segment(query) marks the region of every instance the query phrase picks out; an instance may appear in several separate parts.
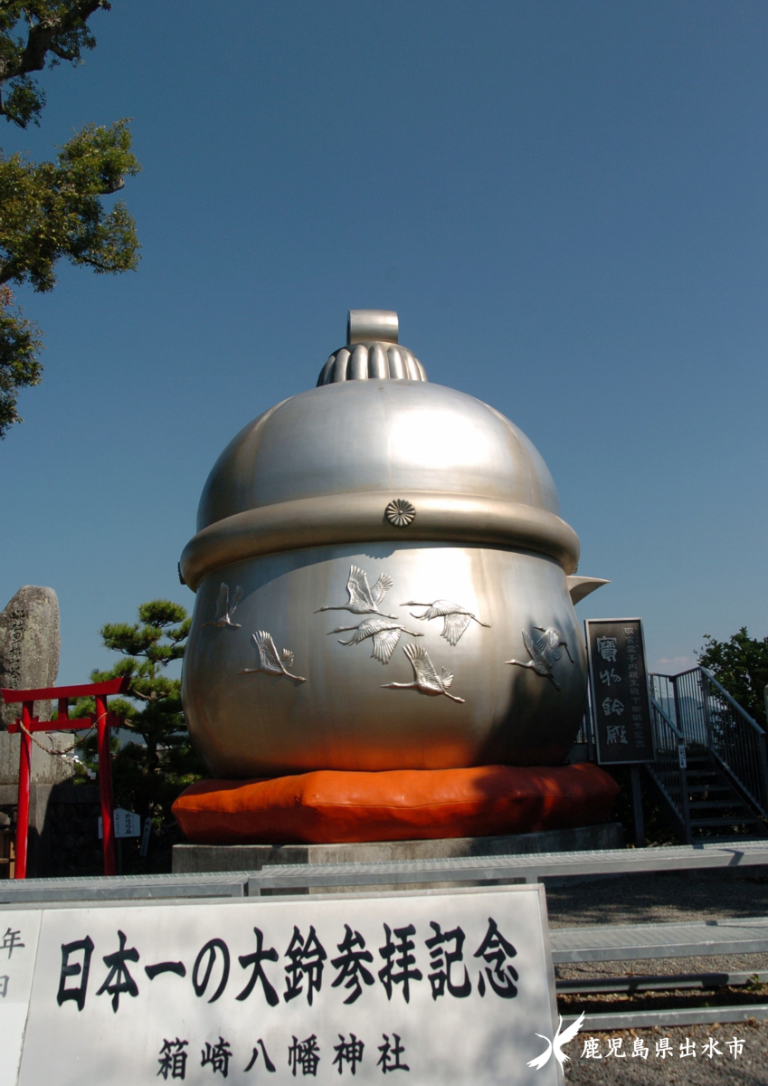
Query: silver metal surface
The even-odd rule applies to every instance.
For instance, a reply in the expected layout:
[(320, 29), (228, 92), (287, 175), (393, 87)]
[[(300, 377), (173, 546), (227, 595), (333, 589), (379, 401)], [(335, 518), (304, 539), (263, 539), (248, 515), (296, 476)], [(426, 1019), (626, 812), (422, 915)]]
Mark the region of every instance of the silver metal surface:
[[(350, 311), (348, 344), (328, 358), (317, 387), (278, 404), (244, 428), (223, 452), (206, 482), (198, 513), (198, 532), (185, 549), (180, 566), (185, 581), (198, 595), (183, 671), (183, 700), (190, 733), (213, 775), (244, 778), (325, 768), (366, 770), (445, 768), (488, 764), (556, 764), (564, 759), (580, 724), (586, 698), (586, 660), (570, 593), (589, 591), (585, 579), (569, 584), (578, 564), (579, 539), (559, 515), (557, 492), (545, 463), (525, 435), (499, 412), (464, 393), (427, 382), (420, 363), (397, 342), (397, 314), (381, 311)], [(329, 623), (324, 610), (373, 618), (353, 624)], [(372, 656), (349, 647), (371, 638)], [(401, 638), (420, 635), (419, 644), (399, 644)], [(424, 620), (424, 631), (413, 632), (413, 618)], [(558, 662), (563, 643), (572, 659)], [(392, 674), (382, 685), (381, 666)], [(447, 692), (454, 674), (457, 693)], [(352, 632), (343, 640), (328, 634)]]
[(570, 575), (567, 579), (568, 587), (572, 602), (575, 605), (587, 596), (610, 581), (605, 579), (582, 576)]
[(195, 591), (206, 575), (247, 559), (305, 547), (352, 543), (365, 545), (382, 541), (414, 541), (442, 543), (451, 539), (458, 545), (517, 549), (539, 553), (555, 559), (566, 571), (575, 567), (579, 554), (578, 538), (563, 520), (540, 508), (465, 495), (453, 497), (424, 492), (412, 495), (419, 503), (419, 516), (406, 533), (388, 523), (383, 513), (381, 492), (356, 492), (285, 502), (243, 511), (202, 529), (186, 547), (182, 557), (184, 580)]
[(388, 346), (387, 342), (372, 341), (350, 344), (331, 355), (319, 375), (317, 385), (333, 384), (345, 381), (372, 380), (376, 381), (393, 380), (427, 382), (427, 376), (424, 367), (406, 347)]
[(373, 340), (394, 344), (398, 343), (399, 326), (398, 315), (393, 311), (365, 309), (367, 310), (350, 310), (348, 314), (347, 329), (347, 342), (351, 345)]
[[(540, 454), (517, 427), (489, 406), (459, 391), (426, 382), (356, 380), (327, 385), (301, 393), (275, 406), (241, 430), (220, 456), (206, 483), (198, 511), (198, 531), (243, 512), (321, 499), (315, 515), (320, 519), (334, 518), (336, 498), (351, 495), (377, 495), (372, 513), (380, 538), (395, 538), (401, 534), (383, 520), (387, 504), (395, 498), (410, 501), (419, 513), (409, 531), (409, 539), (426, 514), (418, 495), (426, 495), (433, 516), (439, 510), (446, 519), (440, 527), (451, 538), (451, 513), (465, 507), (476, 521), (498, 505), (508, 510), (510, 526), (523, 509), (544, 513), (567, 529), (559, 517), (559, 502), (554, 482)], [(304, 526), (310, 526), (314, 507), (307, 505)], [(300, 531), (294, 530), (293, 546), (301, 545)], [(481, 534), (477, 542), (485, 542), (482, 523), (473, 529)]]
[[(555, 765), (566, 757), (582, 718), (586, 688), (586, 656), (562, 567), (552, 559), (521, 551), (416, 543), (409, 545), (371, 544), (364, 550), (350, 546), (299, 549), (239, 562), (229, 577), (244, 588), (237, 614), (241, 631), (201, 626), (213, 612), (221, 578), (218, 572), (205, 578), (199, 588), (183, 672), (183, 698), (189, 731), (213, 774), (225, 778), (267, 776), (324, 768), (366, 770), (451, 767), (500, 764)], [(398, 601), (443, 599), (449, 595), (487, 625), (473, 622), (455, 646), (441, 634), (441, 622), (426, 622), (420, 639), (439, 677), (442, 668), (457, 676), (451, 691), (465, 702), (452, 704), (448, 698), (399, 694), (382, 687), (382, 661), (338, 643), (339, 618), (345, 613), (394, 617), (387, 621), (414, 631), (411, 609)], [(509, 667), (505, 660), (527, 657), (522, 632), (540, 624), (556, 629), (569, 644), (575, 663), (556, 664), (559, 689), (529, 669)], [(254, 667), (252, 633), (268, 629), (278, 647), (289, 646), (295, 657), (295, 673), (307, 683), (279, 681), (267, 673), (240, 674)], [(351, 598), (348, 587), (352, 567), (362, 570), (371, 584), (384, 572), (394, 585), (379, 603)], [(403, 652), (396, 652), (389, 660), (387, 682), (412, 683), (415, 671)]]

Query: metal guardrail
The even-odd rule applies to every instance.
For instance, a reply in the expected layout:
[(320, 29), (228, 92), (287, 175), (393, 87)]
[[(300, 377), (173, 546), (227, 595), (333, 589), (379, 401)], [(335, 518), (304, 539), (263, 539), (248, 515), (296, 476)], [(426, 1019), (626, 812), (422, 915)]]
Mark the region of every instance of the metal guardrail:
[[(652, 960), (762, 954), (768, 950), (768, 916), (711, 921), (632, 925), (593, 925), (587, 928), (565, 928), (549, 931), (554, 965)], [(768, 1002), (711, 1007), (693, 1006), (652, 1010), (609, 1011), (605, 1013), (587, 1012), (585, 1031), (646, 1028), (661, 1026), (732, 1022), (768, 1018)], [(742, 985), (766, 974), (686, 974), (682, 978), (673, 976), (628, 977), (622, 976), (573, 981), (557, 980), (558, 995), (576, 994), (588, 997), (601, 992), (624, 991), (630, 994), (681, 987), (716, 988), (735, 982)], [(564, 1016), (564, 1023), (570, 1024), (577, 1016), (571, 1012)]]
[[(655, 774), (657, 785), (661, 776), (668, 780), (672, 774), (672, 735), (685, 748), (684, 762), (703, 755), (712, 759), (748, 806), (764, 819), (768, 819), (768, 760), (765, 731), (735, 700), (706, 668), (698, 667), (674, 676), (655, 674), (649, 676), (656, 740), (661, 740), (655, 765), (662, 772)], [(675, 786), (667, 797), (684, 825), (686, 840), (690, 841), (690, 812), (686, 817), (687, 789), (683, 776), (682, 792)]]
[(624, 874), (692, 869), (762, 865), (768, 862), (768, 842), (757, 842), (748, 846), (732, 845), (673, 846), (635, 850), (624, 849), (486, 857), (466, 857), (436, 860), (398, 861), (345, 864), (277, 865), (267, 867), (249, 878), (249, 896), (268, 889), (352, 887), (361, 888), (377, 886), (418, 885), (443, 882), (539, 881), (544, 879)]
[(0, 907), (14, 908), (18, 905), (38, 905), (43, 907), (55, 903), (97, 901), (162, 901), (182, 899), (241, 898), (247, 894), (247, 884), (252, 872), (207, 873), (177, 875), (173, 874), (36, 878), (21, 880), (3, 880), (0, 884)]
[(764, 818), (768, 818), (768, 758), (766, 754), (766, 732), (733, 698), (719, 683), (708, 669), (700, 667), (702, 682), (703, 706), (710, 751), (745, 798)]
[(687, 778), (687, 758), (685, 738), (683, 732), (665, 711), (655, 697), (651, 696), (651, 717), (654, 741), (655, 759), (647, 768), (657, 787), (664, 796), (670, 808), (678, 821), (685, 843), (690, 844), (692, 840)]
[(611, 925), (597, 924), (582, 928), (562, 928), (549, 931), (554, 964), (661, 959), (768, 953), (768, 916), (696, 922), (646, 923), (638, 925)]
[[(723, 1006), (702, 1008), (670, 1009), (659, 1011), (630, 1011), (601, 1014), (588, 1014), (584, 1028), (586, 1032), (644, 1029), (693, 1025), (711, 1025), (768, 1019), (768, 1004), (741, 1004), (736, 1006)], [(573, 1024), (577, 1016), (570, 1014), (563, 1016), (563, 1027)]]
[(688, 990), (693, 991), (729, 987), (745, 987), (768, 983), (768, 971), (749, 971), (669, 974), (607, 976), (573, 979), (556, 979), (557, 995), (595, 995), (620, 993), (632, 996), (640, 993)]
[(360, 891), (440, 883), (477, 885), (488, 882), (534, 882), (547, 879), (586, 876), (608, 876), (649, 872), (768, 866), (768, 841), (733, 842), (638, 849), (611, 849), (591, 851), (357, 863), (269, 865), (258, 871), (142, 876), (47, 878), (0, 882), (0, 909), (57, 903), (97, 901), (181, 900), (259, 896), (263, 890), (300, 892), (313, 888), (320, 890), (344, 887)]

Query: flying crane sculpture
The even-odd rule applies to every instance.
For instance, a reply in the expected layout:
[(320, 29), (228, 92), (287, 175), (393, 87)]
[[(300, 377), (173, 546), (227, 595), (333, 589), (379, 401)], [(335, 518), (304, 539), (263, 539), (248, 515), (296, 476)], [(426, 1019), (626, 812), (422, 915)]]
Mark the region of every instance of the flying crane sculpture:
[(456, 645), (472, 621), (486, 628), (491, 628), (489, 624), (481, 621), (476, 615), (459, 604), (448, 600), (439, 599), (429, 604), (412, 601), (407, 601), (403, 606), (414, 606), (427, 608), (422, 615), (411, 614), (413, 618), (429, 621), (435, 618), (442, 617), (444, 621), (441, 636), (445, 638), (452, 646)]
[(217, 599), (215, 615), (213, 620), (202, 624), (202, 628), (211, 626), (222, 628), (240, 629), (242, 625), (233, 622), (231, 618), (243, 597), (243, 589), (241, 585), (236, 586), (231, 605), (229, 601), (229, 586), (222, 581)]
[(454, 675), (442, 666), (439, 676), (427, 652), (422, 646), (408, 645), (404, 646), (403, 650), (412, 665), (415, 677), (412, 683), (402, 683), (394, 682), (386, 684), (382, 684), (382, 688), (399, 689), (414, 689), (421, 693), (431, 696), (443, 695), (458, 703), (463, 704), (465, 699), (450, 694), (448, 690), (454, 679)]
[[(371, 590), (366, 573), (357, 566), (353, 565), (350, 570), (347, 586), (349, 601), (346, 605), (319, 607), (315, 613), (333, 610), (345, 610), (355, 614), (380, 614), (379, 605), (386, 594), (393, 586), (393, 579), (385, 573), (381, 573)], [(396, 621), (397, 616), (389, 615), (382, 616)]]
[(287, 649), (283, 649), (279, 655), (274, 641), (270, 633), (266, 631), (259, 631), (251, 636), (256, 646), (259, 656), (259, 666), (255, 668), (244, 668), (238, 673), (243, 674), (251, 674), (262, 672), (277, 676), (285, 676), (300, 683), (306, 682), (305, 678), (292, 674), (288, 669), (294, 665), (294, 653)]
[(422, 637), (421, 633), (408, 630), (404, 625), (398, 624), (382, 619), (366, 619), (356, 627), (338, 627), (329, 633), (353, 632), (352, 638), (346, 641), (340, 639), (339, 643), (345, 646), (356, 645), (369, 638), (373, 638), (373, 646), (371, 657), (377, 659), (383, 664), (388, 664), (394, 651), (398, 644), (402, 633), (406, 633), (414, 637)]

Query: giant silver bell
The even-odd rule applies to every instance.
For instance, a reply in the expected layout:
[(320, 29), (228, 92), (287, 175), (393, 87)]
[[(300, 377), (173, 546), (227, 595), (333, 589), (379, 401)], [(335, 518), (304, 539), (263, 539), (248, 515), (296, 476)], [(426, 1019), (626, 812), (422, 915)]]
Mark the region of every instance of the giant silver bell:
[(580, 725), (586, 698), (586, 657), (573, 602), (604, 581), (575, 577), (580, 545), (574, 531), (560, 518), (556, 489), (544, 461), (526, 436), (499, 412), (469, 395), (428, 382), (422, 364), (398, 344), (397, 314), (383, 311), (351, 311), (347, 345), (329, 357), (315, 388), (280, 403), (249, 423), (223, 451), (206, 482), (198, 512), (198, 530), (180, 559), (182, 576), (197, 595), (183, 671), (183, 703), (191, 737), (215, 777), (244, 778), (323, 769), (370, 770), (451, 768), (488, 764), (544, 765), (562, 762)]

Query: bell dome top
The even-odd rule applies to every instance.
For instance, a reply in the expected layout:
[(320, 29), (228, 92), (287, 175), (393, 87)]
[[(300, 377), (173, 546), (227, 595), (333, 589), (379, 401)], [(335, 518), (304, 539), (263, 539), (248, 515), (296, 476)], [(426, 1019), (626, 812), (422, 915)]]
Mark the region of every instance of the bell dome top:
[(427, 381), (426, 373), (423, 366), (408, 349), (398, 345), (399, 325), (397, 313), (393, 311), (379, 310), (349, 310), (347, 326), (347, 345), (337, 350), (329, 357), (318, 378), (317, 386), (349, 380), (367, 379), (380, 380), (404, 380)]
[(198, 511), (197, 533), (183, 553), (180, 571), (193, 589), (211, 570), (257, 555), (320, 545), (389, 541), (398, 544), (425, 541), (524, 549), (550, 555), (570, 574), (578, 563), (579, 544), (575, 532), (560, 518), (555, 484), (540, 454), (524, 434), (498, 411), (470, 395), (428, 382), (422, 364), (398, 344), (398, 316), (390, 311), (354, 310), (349, 313), (348, 344), (329, 357), (315, 388), (279, 403), (246, 426), (223, 451), (205, 484)]

